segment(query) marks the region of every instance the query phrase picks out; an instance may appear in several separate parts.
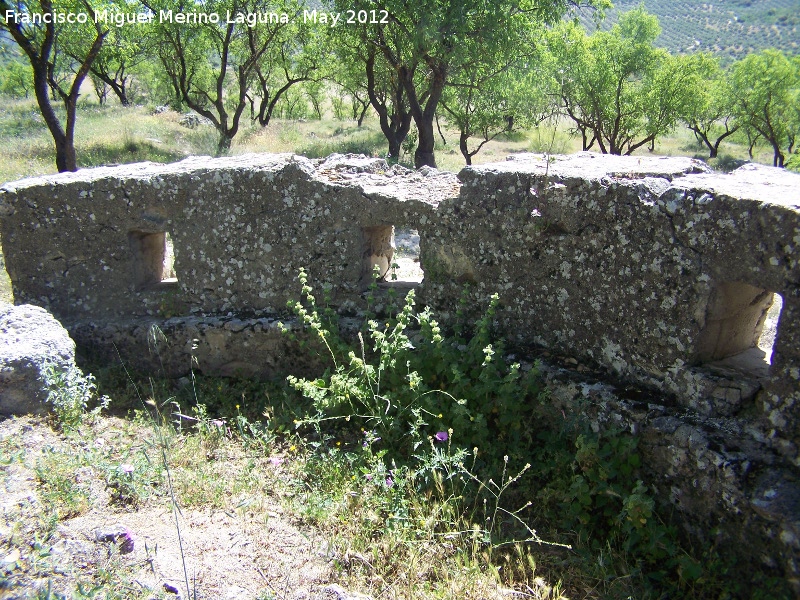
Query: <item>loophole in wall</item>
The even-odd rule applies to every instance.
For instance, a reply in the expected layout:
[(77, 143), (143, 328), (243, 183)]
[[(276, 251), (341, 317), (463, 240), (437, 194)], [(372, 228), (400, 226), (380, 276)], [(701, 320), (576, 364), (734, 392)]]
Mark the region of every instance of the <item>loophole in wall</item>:
[(174, 264), (174, 247), (169, 232), (158, 232), (132, 231), (128, 233), (129, 243), (133, 257), (134, 282), (137, 288), (145, 288), (161, 284), (177, 283), (177, 279)]
[(698, 358), (701, 363), (725, 361), (727, 365), (758, 376), (764, 376), (768, 374), (782, 303), (780, 295), (768, 290), (740, 282), (724, 282), (717, 285), (709, 298), (704, 326), (698, 340)]
[(374, 271), (377, 267), (380, 278), (379, 285), (384, 287), (414, 288), (425, 278), (420, 264), (419, 235), (417, 230), (408, 228), (396, 228), (389, 224), (362, 228), (362, 242), (363, 246), (361, 284), (366, 287), (372, 280)]

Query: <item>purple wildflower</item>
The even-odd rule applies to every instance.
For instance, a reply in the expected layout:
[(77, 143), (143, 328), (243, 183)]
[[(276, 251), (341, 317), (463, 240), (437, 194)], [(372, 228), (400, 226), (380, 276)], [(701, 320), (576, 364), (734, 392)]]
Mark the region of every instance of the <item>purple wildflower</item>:
[(119, 549), (120, 553), (125, 554), (133, 552), (135, 544), (135, 537), (133, 533), (130, 529), (126, 527), (123, 535), (118, 538), (119, 545)]
[(120, 465), (120, 469), (124, 474), (129, 475), (133, 474), (134, 470), (135, 470), (133, 465), (128, 463), (125, 463)]
[(270, 463), (274, 466), (278, 466), (282, 464), (283, 464), (284, 460), (282, 457), (274, 456), (269, 459)]
[(386, 478), (385, 483), (387, 488), (391, 488), (392, 487), (394, 483), (392, 479), (390, 478)]
[(443, 442), (448, 440), (449, 436), (447, 431), (438, 431), (433, 437), (437, 440), (435, 441)]

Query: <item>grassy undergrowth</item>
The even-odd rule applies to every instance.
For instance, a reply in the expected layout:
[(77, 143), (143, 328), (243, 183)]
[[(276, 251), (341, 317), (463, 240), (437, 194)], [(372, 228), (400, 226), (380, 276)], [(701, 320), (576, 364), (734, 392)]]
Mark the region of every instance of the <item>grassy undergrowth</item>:
[[(621, 433), (598, 435), (579, 416), (552, 411), (535, 370), (505, 361), (503, 347), (492, 335), (493, 305), (482, 319), (445, 334), (430, 312), (415, 309), (412, 294), (387, 314), (372, 315), (356, 341), (340, 336), (335, 313), (319, 303), (304, 280), (301, 301), (291, 307), (313, 335), (307, 349), (327, 357), (331, 368), (317, 379), (262, 383), (194, 376), (182, 388), (161, 377), (132, 378), (120, 365), (97, 372), (100, 391), (112, 398), (111, 408), (127, 418), (112, 422), (90, 409), (91, 383), (53, 374), (60, 443), (34, 458), (13, 437), (0, 441), (0, 466), (7, 480), (14, 464), (31, 467), (41, 502), (0, 541), (0, 557), (20, 556), (0, 565), (0, 586), (30, 581), (31, 597), (137, 598), (129, 565), (113, 553), (100, 569), (78, 573), (55, 593), (51, 583), (61, 581), (51, 552), (58, 526), (89, 512), (98, 494), (77, 475), (88, 471), (98, 474), (113, 509), (134, 512), (155, 503), (170, 508), (204, 507), (234, 513), (248, 511), (266, 523), (271, 502), (280, 501), (293, 516), (324, 533), (338, 582), (377, 597), (487, 598), (507, 596), (506, 588), (534, 598), (666, 598), (789, 597), (781, 581), (759, 573), (742, 579), (740, 567), (719, 557), (717, 548), (693, 546), (661, 511), (651, 490), (639, 480), (640, 462), (636, 439)], [(213, 154), (216, 138), (212, 128), (184, 129), (175, 113), (152, 114), (146, 108), (90, 107), (81, 111), (77, 143), (82, 166), (150, 160), (166, 162), (191, 154)], [(362, 127), (328, 119), (319, 121), (277, 121), (266, 129), (248, 128), (235, 140), (232, 152), (298, 152), (317, 158), (335, 151), (381, 155), (385, 149), (374, 121)], [(0, 181), (53, 171), (49, 136), (30, 103), (10, 102), (0, 109), (0, 136), (9, 150), (0, 170)], [(497, 160), (514, 151), (570, 152), (579, 149), (562, 128), (543, 128), (491, 144), (478, 161)], [(692, 155), (699, 152), (689, 133), (678, 132), (655, 148), (658, 154)], [(457, 171), (463, 161), (452, 144), (436, 148), (440, 166)], [(733, 157), (745, 158), (744, 148), (732, 146)]]

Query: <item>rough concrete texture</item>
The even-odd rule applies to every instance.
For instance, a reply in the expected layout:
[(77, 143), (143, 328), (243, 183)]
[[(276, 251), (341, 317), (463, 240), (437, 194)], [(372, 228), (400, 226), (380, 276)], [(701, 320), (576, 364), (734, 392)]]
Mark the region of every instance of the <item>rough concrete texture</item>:
[[(391, 168), (381, 159), (331, 157), (322, 162), (289, 155), (249, 155), (221, 159), (193, 158), (172, 165), (140, 164), (35, 178), (5, 185), (0, 192), (0, 214), (3, 218), (3, 241), (16, 301), (45, 305), (62, 319), (181, 314), (192, 309), (209, 313), (262, 310), (280, 312), (295, 294), (298, 268), (305, 267), (313, 284), (330, 283), (332, 299), (339, 302), (358, 295), (376, 257), (365, 256), (366, 234), (387, 227), (429, 222), (440, 198), (458, 193), (458, 183), (455, 175), (431, 171), (412, 173), (401, 167)], [(173, 239), (175, 280), (165, 276), (162, 258), (166, 233)]]
[(799, 585), (797, 559), (800, 552), (800, 483), (796, 470), (754, 438), (745, 419), (719, 417), (709, 418), (669, 405), (666, 398), (651, 391), (637, 390), (633, 393), (572, 371), (543, 364), (543, 373), (553, 406), (568, 415), (579, 414), (588, 419), (594, 432), (627, 430), (637, 435), (647, 481), (682, 514), (692, 516), (683, 523), (693, 536), (732, 550), (738, 549), (752, 560), (784, 571), (795, 583)]
[[(644, 389), (657, 398), (641, 407), (617, 392), (585, 392), (596, 384), (549, 381), (554, 396), (597, 420), (640, 432), (656, 484), (700, 528), (718, 526), (742, 541), (747, 535), (765, 562), (782, 566), (794, 578), (800, 573), (798, 530), (800, 421), (793, 406), (800, 400), (800, 271), (796, 249), (800, 241), (800, 175), (749, 164), (731, 174), (712, 173), (704, 163), (687, 158), (615, 157), (583, 153), (571, 156), (521, 155), (503, 163), (468, 167), (457, 176), (428, 169), (413, 172), (370, 158), (337, 155), (318, 161), (287, 155), (252, 155), (219, 159), (193, 158), (170, 166), (148, 164), (88, 170), (15, 182), (0, 188), (3, 248), (16, 299), (46, 307), (66, 323), (82, 347), (110, 356), (115, 343), (131, 362), (181, 376), (194, 364), (207, 373), (267, 377), (316, 365), (278, 333), (275, 323), (289, 299), (298, 298), (297, 272), (304, 267), (317, 294), (324, 288), (341, 314), (357, 317), (363, 305), (362, 293), (375, 265), (383, 275), (393, 261), (393, 226), (418, 229), (424, 280), (418, 294), (446, 323), (468, 283), (472, 310), (479, 314), (494, 291), (501, 294), (496, 326), (513, 343), (576, 358), (603, 378)], [(771, 364), (751, 364), (774, 292), (783, 299)]]
[(48, 394), (48, 387), (43, 374), (44, 365), (49, 362), (62, 369), (66, 369), (75, 363), (75, 344), (63, 326), (50, 314), (40, 307), (28, 305), (16, 306), (5, 304), (0, 306), (0, 416), (29, 413), (43, 413), (47, 411), (46, 401)]
[(225, 316), (194, 316), (159, 319), (144, 317), (103, 323), (95, 321), (72, 324), (72, 335), (81, 348), (90, 353), (92, 362), (120, 362), (135, 365), (138, 369), (168, 377), (177, 378), (189, 374), (192, 370), (209, 375), (267, 380), (292, 374), (299, 376), (310, 376), (321, 372), (324, 362), (313, 355), (316, 349), (313, 345), (302, 348), (290, 337), (304, 335), (296, 322), (284, 319), (286, 329), (291, 330), (290, 334), (281, 331), (281, 321), (273, 317), (253, 317), (244, 319), (229, 315)]
[[(798, 421), (789, 408), (800, 399), (800, 323), (797, 319), (800, 274), (795, 249), (800, 240), (800, 176), (777, 169), (749, 165), (729, 175), (710, 173), (705, 163), (687, 158), (647, 157), (612, 157), (585, 153), (569, 156), (520, 155), (507, 162), (466, 168), (458, 175), (463, 184), (460, 195), (439, 204), (436, 222), (421, 228), (421, 257), (425, 272), (424, 299), (442, 312), (453, 308), (465, 282), (473, 282), (473, 305), (484, 306), (490, 293), (501, 293), (500, 327), (508, 337), (521, 344), (535, 344), (600, 365), (619, 378), (633, 380), (670, 393), (685, 407), (712, 416), (719, 404), (724, 415), (758, 403), (762, 437), (798, 465)], [(761, 390), (726, 391), (730, 385), (713, 386), (691, 367), (721, 359), (756, 345), (774, 291), (784, 298), (770, 377)], [(734, 407), (710, 400), (731, 397)]]

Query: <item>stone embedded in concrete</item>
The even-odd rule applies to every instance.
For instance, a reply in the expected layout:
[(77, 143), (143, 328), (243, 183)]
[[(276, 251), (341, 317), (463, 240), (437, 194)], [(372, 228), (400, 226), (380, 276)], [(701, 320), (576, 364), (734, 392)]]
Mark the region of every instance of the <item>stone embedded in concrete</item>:
[(48, 385), (44, 376), (44, 366), (49, 363), (63, 371), (75, 366), (75, 344), (61, 324), (45, 310), (37, 306), (26, 305), (18, 306), (2, 304), (0, 308), (0, 415), (8, 415), (47, 412)]
[(658, 497), (666, 499), (686, 518), (683, 524), (695, 537), (711, 542), (722, 542), (727, 549), (796, 575), (800, 538), (800, 483), (794, 470), (750, 435), (746, 423), (734, 418), (715, 418), (697, 415), (687, 416), (684, 410), (671, 407), (658, 394), (644, 392), (635, 400), (627, 399), (613, 386), (567, 370), (543, 364), (542, 371), (552, 404), (559, 414), (582, 414), (595, 432), (628, 431), (638, 436), (638, 448), (648, 484), (656, 490)]
[(450, 311), (462, 293), (462, 281), (472, 282), (471, 298), (475, 307), (485, 306), (491, 293), (499, 292), (502, 301), (497, 320), (502, 333), (520, 344), (534, 344), (602, 366), (614, 375), (675, 394), (676, 402), (693, 409), (711, 410), (722, 403), (704, 395), (710, 388), (693, 368), (756, 345), (772, 291), (785, 298), (769, 377), (762, 380), (764, 390), (738, 404), (737, 411), (754, 404), (760, 407), (760, 426), (781, 452), (800, 464), (795, 441), (800, 435), (799, 422), (787, 408), (800, 399), (800, 323), (794, 318), (800, 271), (794, 250), (800, 241), (800, 176), (777, 169), (748, 165), (730, 175), (711, 172), (704, 163), (687, 158), (613, 157), (583, 153), (566, 157), (518, 156), (508, 162), (466, 168), (458, 175), (463, 183), (460, 195), (439, 204), (436, 222), (421, 229), (423, 263), (426, 275), (422, 298), (441, 312)]

